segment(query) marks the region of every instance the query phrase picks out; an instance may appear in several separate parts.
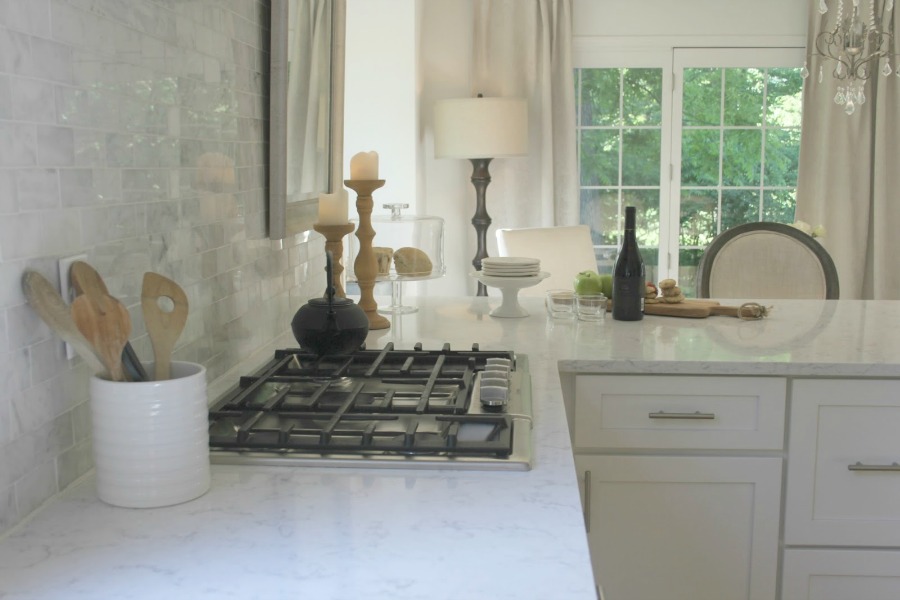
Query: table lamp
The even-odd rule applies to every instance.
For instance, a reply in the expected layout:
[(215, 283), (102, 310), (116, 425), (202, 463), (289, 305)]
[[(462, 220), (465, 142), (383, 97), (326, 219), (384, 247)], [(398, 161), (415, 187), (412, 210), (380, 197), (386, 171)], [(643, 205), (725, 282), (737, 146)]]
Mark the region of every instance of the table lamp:
[[(476, 270), (481, 271), (482, 259), (487, 257), (486, 242), (487, 232), (491, 222), (485, 206), (485, 191), (491, 180), (488, 166), (493, 158), (525, 155), (528, 151), (527, 102), (523, 98), (483, 97), (479, 95), (473, 98), (439, 100), (434, 107), (434, 141), (436, 158), (458, 158), (469, 159), (473, 166), (471, 179), (476, 191), (476, 210), (471, 222), (476, 230), (477, 240), (477, 251), (472, 263)], [(478, 282), (477, 296), (487, 296), (487, 290), (483, 283)]]

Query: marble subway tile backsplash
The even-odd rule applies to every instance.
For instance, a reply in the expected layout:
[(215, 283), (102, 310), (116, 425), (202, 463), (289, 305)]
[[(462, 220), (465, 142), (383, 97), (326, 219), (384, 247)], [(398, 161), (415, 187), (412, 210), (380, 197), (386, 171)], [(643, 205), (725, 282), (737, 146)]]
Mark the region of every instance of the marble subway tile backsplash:
[(175, 359), (204, 363), (212, 381), (284, 332), (299, 305), (325, 288), (324, 241), (310, 232), (277, 242), (265, 238), (269, 0), (0, 0), (0, 532), (6, 530), (92, 468), (87, 366), (80, 359), (66, 360), (61, 341), (37, 318), (22, 296), (20, 279), (25, 268), (38, 270), (58, 286), (57, 260), (83, 252), (132, 315), (132, 346), (145, 361), (153, 355), (140, 312), (140, 290), (143, 273), (151, 269), (175, 280), (186, 290), (190, 304), (189, 320), (175, 350)]

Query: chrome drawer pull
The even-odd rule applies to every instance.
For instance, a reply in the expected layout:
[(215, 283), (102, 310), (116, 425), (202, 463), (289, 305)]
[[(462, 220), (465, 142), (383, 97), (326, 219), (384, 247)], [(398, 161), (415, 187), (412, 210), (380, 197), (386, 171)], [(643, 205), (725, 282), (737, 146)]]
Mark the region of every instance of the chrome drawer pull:
[(659, 411), (649, 413), (649, 418), (654, 419), (681, 419), (704, 420), (708, 420), (715, 419), (715, 413), (702, 413), (699, 411), (692, 413), (672, 413)]
[(853, 471), (900, 471), (900, 464), (894, 462), (889, 465), (867, 465), (858, 461), (854, 464), (848, 465), (848, 470)]
[(584, 502), (583, 513), (585, 524), (586, 533), (590, 533), (590, 525), (591, 515), (590, 511), (591, 493), (591, 471), (586, 469), (584, 479)]

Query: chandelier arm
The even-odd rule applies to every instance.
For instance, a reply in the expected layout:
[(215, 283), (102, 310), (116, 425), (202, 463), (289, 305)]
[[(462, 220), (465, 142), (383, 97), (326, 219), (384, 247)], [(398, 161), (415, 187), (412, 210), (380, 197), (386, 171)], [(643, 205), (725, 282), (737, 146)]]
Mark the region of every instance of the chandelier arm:
[[(841, 52), (835, 53), (833, 49), (843, 46), (842, 37), (840, 31), (826, 31), (818, 34), (815, 41), (816, 50), (816, 54), (825, 58), (835, 61), (837, 64), (832, 72), (833, 77), (840, 80), (844, 80), (853, 73), (854, 69), (851, 61), (843, 58)], [(843, 70), (838, 68), (843, 65)]]
[(819, 33), (816, 37), (815, 43), (816, 49), (816, 53), (821, 56), (835, 60), (841, 60), (839, 52), (835, 55), (835, 49), (843, 46), (840, 31), (824, 31)]

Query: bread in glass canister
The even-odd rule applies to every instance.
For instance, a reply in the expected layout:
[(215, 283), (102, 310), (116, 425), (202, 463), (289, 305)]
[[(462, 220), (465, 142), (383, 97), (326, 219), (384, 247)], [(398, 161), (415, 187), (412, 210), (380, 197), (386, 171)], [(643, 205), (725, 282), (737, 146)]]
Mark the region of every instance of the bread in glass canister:
[(380, 276), (385, 276), (389, 274), (390, 270), (393, 253), (393, 249), (389, 247), (373, 247), (372, 249), (376, 259), (377, 269), (377, 274)]
[(426, 276), (431, 273), (433, 266), (431, 261), (425, 252), (413, 247), (403, 247), (394, 252), (393, 258), (396, 271), (399, 275), (416, 276)]

